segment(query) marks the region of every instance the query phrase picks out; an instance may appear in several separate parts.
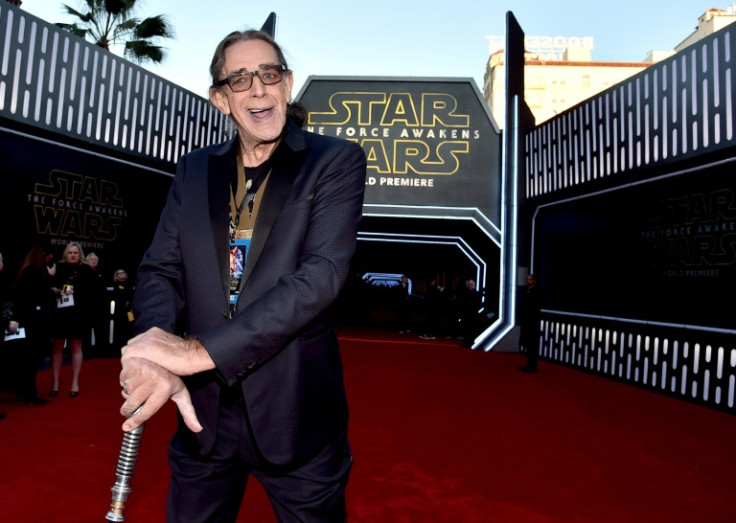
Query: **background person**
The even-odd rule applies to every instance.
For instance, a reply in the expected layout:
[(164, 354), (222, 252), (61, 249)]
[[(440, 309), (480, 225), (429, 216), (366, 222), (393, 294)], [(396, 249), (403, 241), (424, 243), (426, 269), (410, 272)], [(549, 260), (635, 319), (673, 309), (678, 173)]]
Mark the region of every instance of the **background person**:
[[(4, 260), (0, 252), (0, 352), (3, 356), (3, 361), (0, 365), (13, 367), (12, 358), (5, 358), (5, 351), (6, 349), (4, 339), (6, 333), (16, 333), (19, 328), (19, 323), (14, 320), (14, 309), (11, 294), (11, 289), (6, 280), (3, 273), (4, 265)], [(9, 386), (15, 393), (17, 386), (16, 381), (12, 375), (5, 378), (10, 380)], [(12, 373), (16, 370), (13, 368), (3, 369), (8, 370)], [(6, 414), (0, 414), (0, 419), (4, 418)]]
[(132, 323), (133, 319), (132, 306), (133, 294), (134, 290), (131, 284), (128, 280), (128, 274), (124, 269), (119, 269), (114, 272), (112, 291), (112, 301), (114, 302), (113, 325), (113, 349), (119, 358), (122, 347), (126, 345), (133, 333)]
[(91, 330), (93, 312), (90, 311), (97, 286), (94, 274), (85, 261), (83, 249), (78, 242), (70, 242), (64, 249), (61, 261), (56, 264), (56, 271), (51, 288), (57, 299), (56, 307), (52, 311), (52, 332), (53, 342), (52, 365), (53, 384), (49, 395), (54, 397), (58, 394), (60, 373), (63, 360), (63, 349), (68, 343), (71, 353), (73, 376), (69, 396), (75, 398), (79, 394), (79, 378), (83, 361), (83, 340)]
[[(338, 343), (330, 308), (343, 287), (355, 247), (365, 188), (366, 158), (359, 144), (303, 131), (289, 112), (293, 78), (280, 47), (264, 32), (233, 32), (219, 44), (212, 62), (210, 100), (221, 112), (232, 117), (239, 133), (231, 142), (199, 149), (182, 157), (154, 239), (140, 266), (134, 299), (135, 331), (141, 333), (123, 349), (121, 379), (125, 401), (120, 412), (127, 417), (145, 401), (145, 407), (122, 425), (126, 431), (149, 419), (169, 397), (179, 406), (179, 426), (170, 446), (171, 481), (167, 509), (169, 521), (236, 521), (249, 475), (262, 482), (279, 521), (345, 521), (345, 489), (353, 460), (346, 436), (348, 415)], [(245, 264), (239, 284), (229, 270), (231, 245), (245, 249)]]
[(536, 372), (538, 359), (539, 347), (540, 311), (539, 299), (536, 276), (530, 273), (527, 277), (527, 284), (526, 291), (522, 300), (520, 318), (520, 336), (519, 341), (520, 349), (525, 349), (527, 354), (527, 364), (521, 370), (525, 372)]
[(86, 257), (87, 263), (94, 273), (99, 275), (99, 258), (97, 254), (93, 252), (89, 253)]
[(402, 275), (399, 284), (396, 288), (395, 294), (397, 315), (397, 329), (399, 333), (407, 333), (411, 332), (411, 317), (413, 304), (411, 290), (411, 281), (407, 275)]
[(104, 280), (102, 272), (99, 266), (99, 256), (95, 253), (91, 251), (85, 258), (95, 277), (93, 280), (95, 283), (91, 297), (92, 302), (88, 308), (91, 315), (91, 328), (89, 333), (85, 337), (83, 341), (83, 347), (85, 358), (89, 359), (92, 355), (101, 356), (107, 353), (109, 346), (110, 301)]
[(424, 326), (422, 334), (418, 337), (429, 340), (435, 339), (437, 334), (442, 328), (442, 293), (445, 288), (438, 285), (437, 278), (435, 277), (430, 280), (422, 303), (422, 307), (424, 312)]
[(460, 346), (468, 348), (472, 347), (475, 337), (479, 334), (480, 328), (480, 315), (479, 311), (482, 303), (482, 296), (476, 287), (476, 283), (474, 279), (468, 279), (464, 281), (464, 286), (459, 293), (459, 298), (460, 324), (462, 341)]
[(19, 393), (26, 403), (43, 404), (47, 401), (41, 399), (37, 391), (36, 380), (38, 369), (51, 351), (51, 312), (56, 300), (51, 290), (51, 275), (48, 270), (56, 265), (49, 259), (51, 266), (47, 265), (47, 253), (41, 245), (35, 244), (30, 249), (23, 260), (16, 279), (16, 310), (18, 319), (26, 333), (26, 342), (19, 372), (22, 384)]
[(442, 294), (443, 305), (443, 309), (445, 316), (445, 322), (447, 327), (445, 337), (449, 339), (462, 339), (461, 331), (460, 297), (461, 289), (459, 277), (454, 276), (446, 287)]

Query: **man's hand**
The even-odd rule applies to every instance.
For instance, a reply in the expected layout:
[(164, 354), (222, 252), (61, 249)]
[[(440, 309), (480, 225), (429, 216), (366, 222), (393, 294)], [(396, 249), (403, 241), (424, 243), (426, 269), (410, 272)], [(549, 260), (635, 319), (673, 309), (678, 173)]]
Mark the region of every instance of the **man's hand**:
[(122, 348), (122, 359), (123, 365), (130, 358), (139, 358), (148, 360), (178, 376), (187, 376), (215, 368), (215, 365), (203, 345), (196, 339), (186, 340), (166, 332), (159, 328), (153, 327), (147, 331), (129, 340), (128, 345)]
[[(188, 391), (182, 380), (177, 376), (156, 364), (144, 359), (128, 357), (123, 363), (123, 369), (120, 375), (120, 383), (123, 388), (122, 396), (126, 399), (120, 410), (121, 414), (127, 418), (122, 427), (124, 431), (131, 431), (149, 419), (170, 399), (176, 403), (186, 425), (194, 432), (199, 432), (203, 429), (198, 420)], [(129, 417), (141, 405), (141, 409), (133, 418)]]

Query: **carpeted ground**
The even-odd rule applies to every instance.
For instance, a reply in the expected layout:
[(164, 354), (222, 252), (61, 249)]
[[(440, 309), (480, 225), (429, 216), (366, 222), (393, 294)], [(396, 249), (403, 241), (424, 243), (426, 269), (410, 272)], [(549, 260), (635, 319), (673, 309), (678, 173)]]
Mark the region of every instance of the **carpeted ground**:
[[(416, 337), (365, 332), (343, 332), (341, 336), (351, 414), (350, 437), (356, 461), (348, 490), (349, 520), (358, 523), (393, 522), (736, 522), (733, 493), (736, 488), (736, 458), (731, 448), (736, 436), (736, 417), (542, 361), (537, 375), (521, 373), (524, 357), (511, 352), (484, 353), (460, 348), (456, 342), (420, 340)], [(67, 397), (71, 368), (63, 367), (61, 395), (41, 407), (19, 405), (11, 395), (0, 394), (0, 411), (8, 415), (0, 424), (0, 520), (7, 522), (78, 522), (103, 521), (109, 505), (122, 434), (116, 359), (89, 359), (84, 365), (79, 398)], [(163, 522), (168, 473), (165, 448), (173, 426), (174, 409), (170, 406), (146, 425), (125, 520), (133, 522)], [(274, 523), (265, 494), (257, 483), (251, 480), (239, 521)], [(52, 378), (46, 369), (39, 376), (39, 389), (46, 396)]]

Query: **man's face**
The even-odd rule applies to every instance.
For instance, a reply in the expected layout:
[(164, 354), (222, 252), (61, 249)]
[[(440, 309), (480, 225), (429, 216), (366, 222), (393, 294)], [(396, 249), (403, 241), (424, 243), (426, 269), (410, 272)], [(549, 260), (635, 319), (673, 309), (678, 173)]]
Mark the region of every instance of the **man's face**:
[[(287, 104), (290, 100), (293, 78), (291, 71), (285, 71), (281, 82), (265, 86), (258, 77), (253, 78), (252, 86), (248, 90), (235, 93), (227, 85), (211, 89), (210, 94), (211, 101), (223, 113), (232, 117), (238, 129), (241, 141), (247, 148), (276, 141), (280, 136), (286, 121)], [(225, 62), (221, 76), (223, 79), (233, 73), (244, 70), (251, 72), (256, 71), (268, 65), (278, 65), (279, 61), (275, 51), (271, 45), (261, 39), (236, 42), (225, 51)]]

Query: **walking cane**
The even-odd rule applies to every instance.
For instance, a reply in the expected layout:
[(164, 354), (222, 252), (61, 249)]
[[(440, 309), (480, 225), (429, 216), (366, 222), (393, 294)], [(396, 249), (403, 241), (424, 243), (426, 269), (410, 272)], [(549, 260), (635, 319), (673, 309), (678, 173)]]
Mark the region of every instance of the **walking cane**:
[[(112, 493), (112, 500), (110, 504), (110, 508), (106, 516), (106, 521), (111, 522), (123, 522), (125, 518), (124, 513), (128, 497), (131, 491), (129, 484), (132, 477), (137, 460), (144, 424), (142, 424), (132, 430), (125, 432), (123, 438), (117, 466), (115, 483), (111, 489)], [(131, 417), (136, 415), (141, 409), (141, 404), (131, 415)]]

